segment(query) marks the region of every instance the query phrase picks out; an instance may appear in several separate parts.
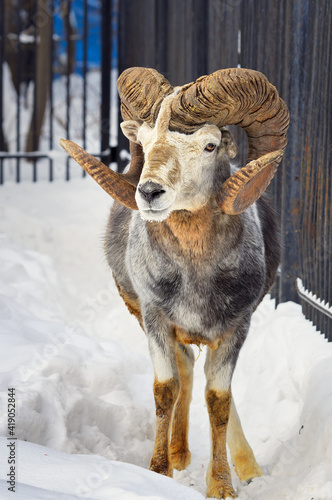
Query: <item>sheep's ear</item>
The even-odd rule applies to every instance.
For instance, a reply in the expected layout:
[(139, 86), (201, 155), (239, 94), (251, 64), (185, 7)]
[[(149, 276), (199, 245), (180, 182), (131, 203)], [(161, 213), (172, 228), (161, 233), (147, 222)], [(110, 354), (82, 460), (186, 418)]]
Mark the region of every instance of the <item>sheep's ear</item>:
[(128, 120), (121, 123), (120, 126), (124, 135), (131, 141), (137, 143), (138, 143), (137, 136), (138, 131), (141, 124), (141, 122), (134, 120)]
[(226, 128), (222, 128), (221, 131), (222, 136), (221, 137), (221, 142), (223, 146), (228, 157), (232, 159), (233, 158), (237, 155), (238, 151), (238, 147), (234, 140), (234, 139), (232, 135)]

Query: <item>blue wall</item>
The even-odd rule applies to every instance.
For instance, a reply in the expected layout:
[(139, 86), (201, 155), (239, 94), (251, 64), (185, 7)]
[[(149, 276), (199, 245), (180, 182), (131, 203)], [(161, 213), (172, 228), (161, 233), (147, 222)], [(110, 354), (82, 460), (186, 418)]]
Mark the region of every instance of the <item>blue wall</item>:
[[(87, 0), (87, 69), (99, 68), (101, 63), (101, 0)], [(82, 73), (83, 67), (83, 49), (84, 45), (83, 41), (84, 25), (84, 4), (83, 0), (72, 0), (71, 5), (71, 16), (70, 14), (71, 23), (79, 37), (75, 44), (75, 72)], [(54, 28), (54, 33), (59, 40), (57, 43), (57, 54), (61, 57), (65, 56), (67, 49), (67, 44), (65, 40), (65, 29), (63, 20), (60, 14), (60, 6), (61, 0), (57, 0), (55, 3)], [(113, 6), (112, 19), (112, 26), (109, 27), (112, 32), (112, 54), (110, 54), (112, 61), (112, 68), (116, 68), (118, 59), (117, 31), (118, 19), (118, 0), (103, 0), (106, 1), (112, 1)]]

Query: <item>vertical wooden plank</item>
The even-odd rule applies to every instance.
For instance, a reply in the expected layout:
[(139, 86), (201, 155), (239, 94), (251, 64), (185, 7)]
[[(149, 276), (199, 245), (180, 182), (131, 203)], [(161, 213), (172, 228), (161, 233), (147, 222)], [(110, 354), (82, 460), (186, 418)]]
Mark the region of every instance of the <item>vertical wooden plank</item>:
[[(324, 193), (324, 203), (321, 209), (322, 215), (322, 243), (323, 247), (321, 252), (322, 260), (321, 272), (322, 278), (321, 289), (322, 297), (327, 303), (329, 291), (329, 261), (331, 261), (331, 248), (329, 248), (329, 235), (332, 231), (331, 210), (332, 203), (331, 192), (331, 182), (332, 184), (331, 171), (332, 164), (331, 155), (332, 146), (331, 129), (331, 103), (330, 90), (332, 82), (331, 74), (332, 72), (330, 51), (326, 51), (326, 46), (331, 46), (332, 40), (332, 32), (331, 28), (332, 14), (332, 9), (331, 2), (325, 2), (322, 14), (323, 19), (325, 20), (321, 51), (322, 55), (321, 67), (328, 69), (324, 71), (322, 81), (322, 90), (321, 95), (324, 96), (325, 103), (323, 111), (322, 124), (324, 131), (324, 144), (321, 149), (322, 155), (322, 163), (321, 161), (323, 175), (322, 186), (322, 190)], [(324, 315), (324, 323), (321, 329), (330, 336), (331, 321)], [(330, 23), (325, 21), (330, 19)]]
[(192, 4), (192, 0), (187, 1), (182, 3), (179, 9), (179, 3), (175, 0), (169, 0), (169, 33), (168, 37), (169, 41), (168, 64), (169, 72), (169, 79), (172, 85), (182, 85), (189, 81), (188, 78), (192, 73), (192, 62), (191, 51), (187, 48), (190, 47), (192, 42), (192, 33), (193, 29), (191, 20)]
[[(241, 19), (242, 49), (241, 58), (242, 66), (263, 72), (273, 84), (277, 86), (280, 94), (290, 106), (291, 116), (298, 117), (301, 109), (298, 91), (300, 72), (298, 67), (292, 68), (293, 61), (290, 57), (301, 60), (301, 23), (304, 17), (294, 15), (294, 2), (290, 1), (286, 3), (273, 1), (267, 3), (263, 0), (250, 1), (241, 3)], [(288, 146), (283, 162), (279, 169), (270, 189), (279, 209), (287, 251), (283, 252), (279, 290), (280, 300), (298, 300), (295, 288), (295, 279), (299, 271), (298, 223), (299, 213), (299, 199), (300, 185), (299, 181), (300, 165), (294, 158), (298, 159), (300, 148), (297, 139), (298, 126), (291, 123), (288, 136), (292, 146)], [(283, 81), (279, 74), (284, 74), (288, 77)], [(279, 41), (286, 39), (287, 47)], [(286, 36), (293, 30), (291, 38)]]
[(162, 1), (156, 1), (156, 17), (155, 22), (157, 38), (156, 53), (156, 69), (168, 79), (169, 79), (168, 53), (169, 37), (169, 4), (168, 0)]
[[(141, 16), (142, 23), (141, 28), (143, 31), (137, 35), (142, 39), (142, 44), (141, 48), (139, 43), (136, 48), (140, 51), (139, 57), (142, 58), (142, 62), (141, 66), (156, 68), (157, 59), (157, 55), (158, 37), (156, 31), (156, 25), (155, 21), (156, 13), (155, 8), (156, 0), (144, 0), (144, 9), (143, 16)], [(136, 3), (141, 3), (139, 2), (131, 2), (131, 4)]]
[[(326, 49), (326, 44), (331, 42), (331, 29), (332, 11), (330, 2), (317, 2), (309, 1), (309, 18), (313, 21), (309, 24), (307, 35), (311, 49), (307, 51), (305, 63), (306, 70), (304, 84), (306, 90), (305, 101), (306, 113), (304, 117), (305, 131), (303, 138), (302, 188), (303, 210), (300, 228), (301, 243), (303, 241), (302, 276), (305, 287), (314, 293), (319, 298), (328, 302), (330, 294), (331, 245), (330, 241), (331, 229), (331, 153), (331, 120), (330, 116), (331, 102), (329, 89), (331, 85), (331, 56)], [(313, 320), (319, 329), (329, 335), (331, 321), (325, 315), (314, 308), (305, 306), (304, 311), (307, 317)]]
[(208, 50), (205, 56), (207, 60), (207, 73), (211, 73), (219, 69), (232, 67), (236, 67), (238, 63), (238, 32), (240, 28), (241, 5), (241, 1), (227, 2), (223, 0), (210, 0), (208, 4), (208, 25), (207, 42)]
[[(5, 41), (5, 1), (1, 0), (0, 3), (0, 151), (6, 151), (7, 147), (3, 129), (3, 72)], [(0, 162), (0, 185), (4, 183), (4, 167), (3, 160), (1, 157)]]
[[(128, 67), (137, 66), (156, 67), (157, 59), (156, 20), (156, 0), (143, 0), (140, 2), (134, 2), (130, 0), (121, 0), (119, 3), (119, 73)], [(128, 159), (121, 152), (129, 150), (128, 142), (119, 128), (118, 139), (118, 151), (117, 158), (118, 170), (122, 171), (128, 163)], [(120, 115), (119, 123), (123, 120)]]
[(193, 0), (193, 22), (194, 28), (191, 51), (191, 56), (193, 61), (192, 76), (187, 81), (194, 80), (203, 75), (207, 74), (208, 70), (207, 58), (208, 48), (208, 12), (209, 8), (207, 0)]
[[(326, 280), (326, 297), (324, 297), (329, 306), (332, 307), (332, 121), (331, 117), (332, 101), (331, 91), (327, 91), (326, 111), (327, 115), (326, 126), (326, 133), (328, 142), (325, 149), (326, 158), (325, 163), (325, 167), (328, 174), (326, 183), (327, 189), (327, 200), (325, 215), (327, 226), (326, 231), (327, 235), (326, 240), (326, 252), (325, 250), (326, 260), (325, 272)], [(327, 85), (329, 89), (331, 89), (332, 83), (332, 54), (329, 49), (327, 56), (328, 80)], [(329, 33), (329, 41), (332, 37), (332, 29), (331, 25), (332, 21), (332, 7), (330, 2), (329, 4), (329, 11), (327, 16), (327, 20)], [(329, 319), (326, 333), (330, 341), (332, 341), (332, 320)]]
[(283, 162), (282, 176), (281, 217), (282, 229), (284, 240), (284, 249), (282, 260), (280, 283), (280, 301), (292, 300), (298, 301), (295, 285), (295, 280), (300, 274), (299, 226), (301, 210), (300, 189), (302, 150), (301, 138), (304, 134), (304, 115), (305, 111), (303, 105), (305, 95), (303, 83), (304, 79), (305, 53), (305, 35), (308, 24), (308, 9), (307, 2), (299, 3), (295, 1), (287, 2), (285, 27), (290, 35), (285, 47), (284, 62), (284, 69), (288, 70), (288, 82), (284, 82), (286, 87), (282, 89), (282, 93), (289, 107), (291, 119), (288, 135), (288, 144)]
[[(206, 73), (209, 74), (220, 69), (228, 68), (237, 66), (239, 62), (238, 47), (238, 36), (240, 28), (241, 10), (241, 1), (227, 2), (223, 0), (209, 0), (207, 14), (207, 51), (205, 56), (207, 61)], [(240, 127), (231, 126), (230, 129), (239, 148), (239, 153), (235, 159), (235, 163), (240, 166), (244, 164), (247, 154), (247, 141), (245, 132)]]

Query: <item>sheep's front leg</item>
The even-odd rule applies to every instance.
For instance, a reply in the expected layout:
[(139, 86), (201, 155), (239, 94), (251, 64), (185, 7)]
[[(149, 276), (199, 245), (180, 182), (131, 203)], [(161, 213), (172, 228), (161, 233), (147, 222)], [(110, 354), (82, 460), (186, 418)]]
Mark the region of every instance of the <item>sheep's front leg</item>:
[(148, 338), (149, 348), (154, 370), (155, 378), (153, 386), (156, 410), (156, 434), (153, 455), (150, 464), (150, 470), (172, 477), (173, 470), (170, 455), (170, 439), (173, 411), (179, 392), (179, 384), (176, 357), (176, 342), (174, 337), (174, 333), (171, 327), (163, 322), (161, 317), (153, 314), (151, 310), (144, 318), (145, 326)]
[(208, 350), (205, 368), (207, 380), (206, 393), (206, 399), (210, 422), (211, 432), (211, 457), (207, 473), (207, 497), (224, 498), (229, 497), (234, 498), (237, 496), (232, 486), (230, 470), (227, 458), (226, 446), (227, 428), (231, 406), (231, 392), (230, 388), (233, 365), (231, 361), (223, 359), (223, 348), (219, 347), (216, 351), (212, 351)]
[(170, 378), (169, 380), (161, 382), (155, 377), (154, 388), (154, 393), (156, 409), (156, 436), (153, 454), (149, 468), (155, 472), (172, 477), (173, 470), (170, 458), (169, 445), (172, 417), (174, 404), (177, 398), (178, 392), (178, 383), (175, 378)]

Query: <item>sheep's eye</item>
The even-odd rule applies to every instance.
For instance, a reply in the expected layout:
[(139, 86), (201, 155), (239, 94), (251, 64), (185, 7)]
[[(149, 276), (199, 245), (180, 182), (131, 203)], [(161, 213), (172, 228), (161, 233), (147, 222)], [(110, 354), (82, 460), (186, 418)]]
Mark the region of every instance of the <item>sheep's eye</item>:
[(215, 144), (211, 143), (210, 143), (205, 147), (205, 151), (209, 152), (213, 152), (215, 150), (216, 146)]

